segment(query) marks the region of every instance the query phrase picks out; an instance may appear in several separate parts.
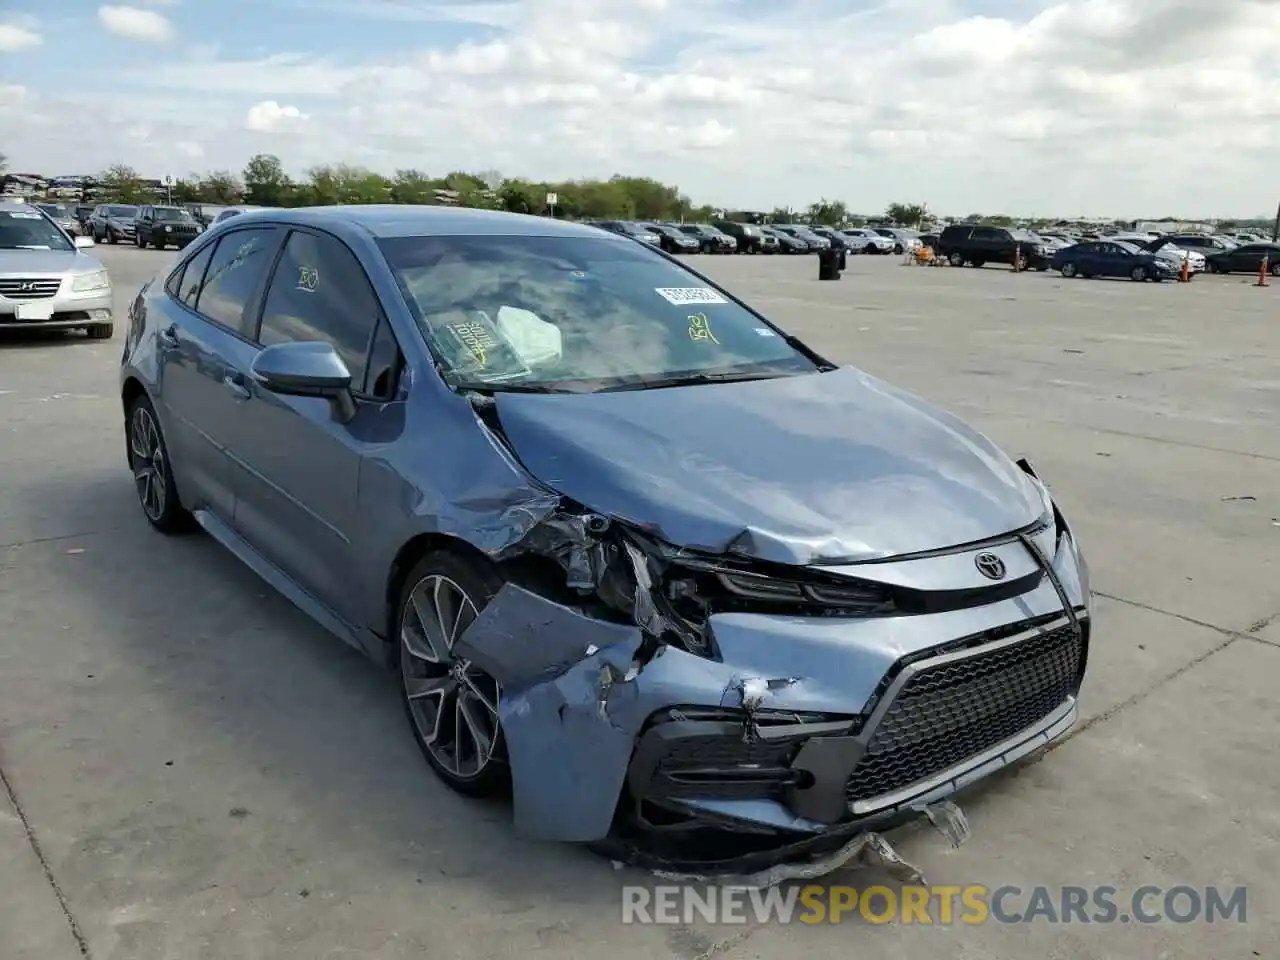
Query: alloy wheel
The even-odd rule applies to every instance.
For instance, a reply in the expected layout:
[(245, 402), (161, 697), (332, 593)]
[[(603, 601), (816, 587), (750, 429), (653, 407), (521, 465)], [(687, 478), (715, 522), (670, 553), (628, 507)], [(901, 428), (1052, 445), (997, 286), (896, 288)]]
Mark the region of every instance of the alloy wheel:
[(1075, 276), (1077, 271), (1075, 265), (1071, 263), (1065, 263), (1061, 269), (1061, 273), (1064, 278), (1071, 278)]
[(166, 475), (163, 445), (160, 438), (160, 433), (150, 410), (140, 404), (134, 411), (130, 431), (130, 447), (135, 485), (142, 508), (149, 519), (158, 523), (164, 515), (167, 502)]
[(460, 780), (475, 780), (490, 766), (498, 739), (500, 690), (494, 679), (452, 651), (456, 641), (479, 614), (476, 606), (465, 590), (449, 577), (434, 573), (420, 580), (412, 589), (401, 617), (400, 632), (402, 677), (411, 717), (428, 752), (445, 773)]

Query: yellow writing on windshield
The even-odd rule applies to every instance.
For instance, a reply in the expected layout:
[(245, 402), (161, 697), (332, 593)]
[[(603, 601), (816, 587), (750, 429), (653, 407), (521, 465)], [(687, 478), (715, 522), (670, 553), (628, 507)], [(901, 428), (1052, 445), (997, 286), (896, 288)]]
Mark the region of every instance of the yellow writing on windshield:
[(712, 332), (709, 323), (709, 319), (703, 312), (688, 316), (690, 339), (694, 341), (706, 341), (719, 345), (719, 341)]
[(448, 329), (458, 342), (470, 352), (480, 366), (485, 366), (487, 361), (487, 352), (498, 347), (499, 343), (488, 328), (480, 322), (471, 321), (462, 323), (450, 324)]

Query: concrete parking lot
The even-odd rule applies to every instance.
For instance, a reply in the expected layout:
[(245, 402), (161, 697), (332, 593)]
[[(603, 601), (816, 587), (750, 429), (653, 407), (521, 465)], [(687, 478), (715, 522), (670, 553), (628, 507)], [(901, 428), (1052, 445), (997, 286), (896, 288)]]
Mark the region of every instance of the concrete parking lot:
[[(1248, 886), (1248, 923), (930, 926), (891, 924), (622, 926), (620, 886), (650, 880), (570, 847), (531, 843), (513, 836), (506, 808), (460, 800), (431, 777), (410, 736), (390, 678), (324, 633), (204, 536), (168, 540), (150, 531), (138, 510), (125, 464), (116, 377), (127, 298), (174, 254), (99, 247), (118, 291), (116, 339), (0, 334), (0, 915), (0, 958), (117, 960), (328, 960), (436, 957), (787, 958), (1197, 958), (1275, 957), (1280, 879), (1280, 770), (1274, 762), (1280, 698), (1280, 288), (1257, 289), (1250, 278), (1202, 277), (1187, 285), (1074, 280), (996, 270), (906, 268), (895, 258), (853, 258), (841, 283), (818, 283), (812, 258), (699, 257), (697, 265), (830, 355), (922, 393), (968, 418), (1015, 455), (1029, 456), (1074, 523), (1091, 560), (1098, 615), (1080, 726), (1053, 752), (961, 799), (973, 836), (955, 851), (933, 830), (908, 827), (891, 839), (935, 884), (1137, 886)], [(871, 870), (843, 879), (860, 885), (884, 879)]]

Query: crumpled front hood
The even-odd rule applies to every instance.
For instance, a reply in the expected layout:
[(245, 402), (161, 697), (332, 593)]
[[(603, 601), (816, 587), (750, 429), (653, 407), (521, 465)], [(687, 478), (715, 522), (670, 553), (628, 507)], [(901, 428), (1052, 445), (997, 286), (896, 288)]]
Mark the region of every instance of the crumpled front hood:
[(849, 367), (828, 373), (749, 382), (581, 395), (497, 394), (497, 407), (502, 426), (518, 457), (538, 480), (593, 510), (636, 524), (676, 546), (795, 564), (840, 560), (854, 562), (969, 543), (1033, 524), (1045, 511), (1037, 488), (1021, 469), (981, 434), (923, 400)]

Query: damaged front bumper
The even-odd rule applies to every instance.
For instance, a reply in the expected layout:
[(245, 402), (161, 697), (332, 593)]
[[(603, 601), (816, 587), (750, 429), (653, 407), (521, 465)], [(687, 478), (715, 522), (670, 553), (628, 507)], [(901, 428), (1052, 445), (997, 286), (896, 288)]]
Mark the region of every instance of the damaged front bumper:
[(636, 623), (606, 620), (511, 583), (506, 585), (459, 640), (455, 652), (490, 673), (502, 686), (500, 713), (511, 769), (516, 826), (525, 835), (564, 841), (600, 841), (619, 829), (680, 842), (692, 831), (714, 828), (747, 842), (752, 835), (792, 849), (843, 842), (862, 831), (885, 828), (1053, 741), (1072, 726), (1087, 657), (1091, 622), (1087, 573), (1068, 529), (1057, 526), (938, 556), (872, 566), (883, 581), (926, 588), (983, 552), (999, 554), (1019, 588), (977, 606), (954, 599), (938, 609), (862, 617), (784, 615), (752, 612), (710, 613), (705, 622), (703, 651), (662, 641), (661, 616), (650, 608), (647, 624), (638, 593)]

